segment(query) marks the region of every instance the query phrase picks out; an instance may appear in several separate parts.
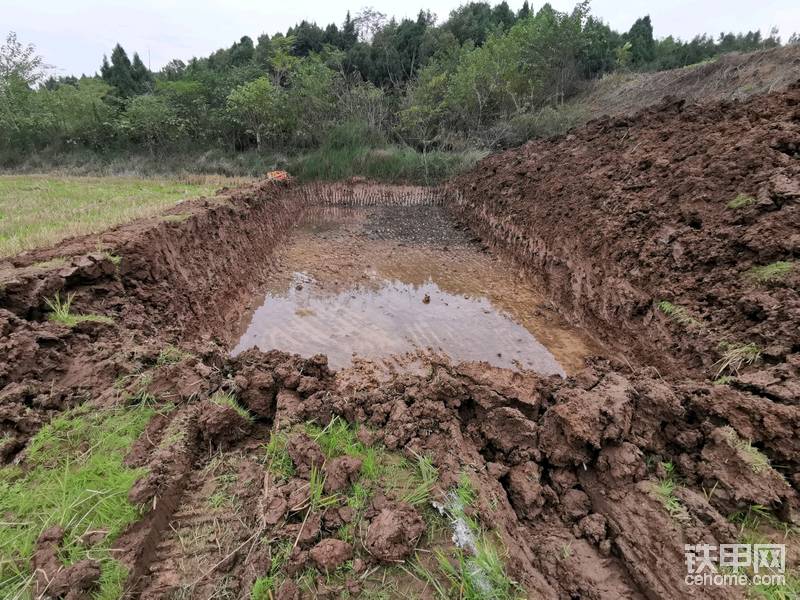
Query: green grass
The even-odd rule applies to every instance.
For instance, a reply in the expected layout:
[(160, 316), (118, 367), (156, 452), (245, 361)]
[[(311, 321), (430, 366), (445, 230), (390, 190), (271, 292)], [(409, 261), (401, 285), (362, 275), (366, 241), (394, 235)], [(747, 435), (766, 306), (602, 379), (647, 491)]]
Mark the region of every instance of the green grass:
[(229, 392), (218, 391), (211, 396), (210, 400), (217, 405), (229, 407), (236, 411), (241, 417), (247, 421), (252, 422), (253, 418), (249, 411), (240, 405), (233, 394)]
[(662, 462), (661, 465), (666, 472), (665, 476), (653, 483), (652, 488), (652, 492), (665, 508), (672, 518), (680, 520), (686, 517), (686, 510), (675, 495), (675, 490), (678, 485), (676, 478), (674, 465), (670, 462)]
[[(11, 598), (25, 592), (31, 576), (29, 561), (40, 533), (49, 526), (60, 525), (66, 532), (60, 558), (68, 565), (86, 558), (99, 559), (102, 568), (101, 587), (96, 598), (119, 598), (126, 574), (124, 568), (112, 558), (109, 548), (118, 535), (141, 515), (140, 509), (127, 501), (127, 494), (133, 484), (144, 472), (140, 469), (130, 469), (122, 465), (123, 458), (154, 413), (154, 409), (143, 405), (118, 409), (78, 408), (58, 416), (35, 435), (28, 449), (24, 468), (12, 466), (0, 468), (0, 513), (3, 517), (0, 527), (0, 597)], [(84, 547), (79, 540), (86, 532), (99, 529), (108, 530), (108, 536), (94, 547)]]
[[(780, 521), (767, 507), (760, 505), (751, 505), (745, 510), (737, 512), (729, 516), (729, 521), (738, 527), (737, 542), (745, 544), (757, 544), (776, 543), (769, 539), (762, 533), (764, 526), (773, 530), (783, 530), (783, 540), (800, 535), (800, 528), (791, 524)], [(751, 585), (746, 589), (748, 598), (767, 600), (795, 600), (800, 597), (800, 572), (796, 569), (787, 568), (784, 584), (765, 585), (767, 584)], [(792, 546), (787, 546), (787, 552), (791, 552)], [(777, 543), (784, 543), (778, 538)]]
[(432, 463), (430, 458), (425, 456), (415, 455), (415, 461), (412, 480), (411, 478), (412, 487), (401, 499), (413, 506), (418, 506), (428, 504), (431, 499), (431, 492), (438, 479), (438, 471)]
[(280, 479), (287, 480), (294, 476), (295, 472), (293, 463), (287, 451), (288, 435), (284, 432), (275, 431), (271, 434), (270, 439), (265, 448), (265, 465), (268, 471)]
[(749, 206), (755, 203), (756, 201), (753, 197), (742, 193), (739, 193), (735, 198), (728, 202), (727, 206), (729, 209), (736, 210)]
[(422, 153), (411, 147), (390, 145), (365, 124), (356, 121), (341, 123), (329, 133), (323, 146), (310, 153), (289, 159), (288, 171), (302, 181), (317, 180), (330, 181), (341, 180), (356, 176), (360, 176), (387, 183), (403, 183), (426, 185), (438, 183), (472, 167), (489, 152), (470, 150), (461, 152), (433, 151)]
[(778, 261), (767, 265), (754, 267), (747, 272), (747, 276), (754, 281), (758, 283), (769, 283), (783, 280), (791, 272), (795, 264), (791, 261)]
[(53, 175), (0, 175), (0, 257), (9, 256), (38, 247), (52, 245), (69, 236), (95, 233), (137, 218), (153, 215), (185, 199), (213, 193), (220, 183), (189, 184), (174, 180), (133, 178), (129, 177), (72, 177)]
[(434, 596), (442, 600), (457, 598), (464, 600), (509, 600), (524, 597), (517, 583), (509, 578), (505, 570), (505, 563), (495, 543), (486, 534), (480, 534), (475, 544), (474, 554), (457, 547), (449, 554), (440, 549), (434, 550), (436, 572), (425, 566), (418, 556), (411, 566), (415, 575), (429, 585)]
[(719, 347), (722, 352), (722, 356), (715, 364), (718, 368), (716, 379), (720, 378), (726, 372), (732, 375), (737, 375), (742, 368), (753, 364), (759, 360), (761, 356), (761, 349), (755, 343), (736, 343), (722, 342)]
[(269, 544), (270, 558), (270, 565), (268, 573), (264, 576), (257, 578), (251, 590), (251, 600), (271, 600), (275, 597), (273, 592), (279, 587), (279, 585), (282, 580), (281, 570), (288, 560), (291, 554), (293, 546), (292, 541), (283, 540), (285, 541), (277, 541), (273, 544)]
[(166, 345), (160, 352), (156, 360), (156, 366), (163, 366), (177, 363), (185, 359), (193, 356), (191, 353), (184, 351), (176, 346), (172, 345)]
[(685, 308), (667, 301), (661, 301), (658, 305), (659, 310), (677, 323), (685, 327), (694, 327), (699, 325), (699, 322), (689, 314)]
[(751, 440), (742, 439), (732, 427), (727, 426), (723, 428), (728, 443), (742, 454), (754, 473), (760, 473), (769, 468), (770, 464), (769, 459), (759, 450), (753, 446)]
[(57, 291), (53, 299), (44, 299), (51, 311), (48, 316), (49, 320), (71, 327), (83, 322), (96, 322), (110, 324), (114, 323), (112, 318), (106, 316), (94, 314), (76, 314), (71, 312), (71, 306), (74, 299), (74, 294), (69, 294), (66, 299), (62, 299)]

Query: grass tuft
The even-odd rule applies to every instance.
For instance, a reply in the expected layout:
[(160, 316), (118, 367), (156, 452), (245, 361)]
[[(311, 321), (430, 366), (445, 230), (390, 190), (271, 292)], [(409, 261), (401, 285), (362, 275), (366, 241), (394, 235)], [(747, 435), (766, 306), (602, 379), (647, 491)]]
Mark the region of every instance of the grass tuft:
[[(67, 566), (85, 558), (99, 559), (101, 566), (101, 586), (96, 597), (103, 598), (119, 597), (126, 574), (124, 568), (113, 559), (110, 548), (117, 536), (141, 515), (141, 510), (128, 502), (127, 493), (144, 471), (123, 466), (123, 458), (155, 412), (151, 407), (137, 406), (115, 409), (78, 408), (62, 414), (40, 430), (33, 438), (27, 452), (25, 470), (15, 466), (0, 468), (0, 514), (4, 515), (0, 528), (0, 598), (23, 597), (30, 578), (29, 562), (38, 537), (44, 529), (57, 524), (66, 530), (61, 552), (62, 559)], [(108, 530), (104, 540), (87, 549), (80, 541), (87, 531)]]
[(777, 261), (767, 265), (754, 267), (747, 271), (747, 276), (754, 281), (758, 283), (769, 283), (783, 280), (793, 269), (794, 263), (790, 261)]
[(456, 549), (453, 562), (442, 550), (435, 550), (435, 555), (439, 569), (450, 583), (450, 591), (443, 598), (460, 598), (466, 600), (508, 600), (519, 597), (519, 589), (517, 584), (509, 578), (505, 571), (504, 561), (494, 544), (483, 534), (476, 542), (474, 554), (470, 555), (462, 549)]
[(653, 483), (652, 492), (662, 504), (672, 518), (680, 520), (685, 519), (687, 515), (686, 510), (674, 493), (678, 485), (677, 483), (674, 464), (670, 462), (662, 462), (661, 465), (666, 473), (664, 477)]
[(235, 397), (232, 393), (220, 391), (212, 395), (210, 399), (212, 402), (220, 406), (226, 406), (235, 410), (241, 417), (249, 422), (253, 422), (253, 417), (248, 410), (243, 407), (237, 402)]
[(716, 376), (717, 379), (725, 372), (732, 375), (737, 375), (742, 368), (753, 364), (759, 360), (761, 355), (761, 350), (755, 343), (746, 343), (748, 344), (722, 342), (719, 347), (722, 351), (722, 357), (713, 365), (719, 367)]
[(750, 466), (753, 472), (759, 474), (770, 467), (769, 459), (762, 452), (752, 445), (752, 441), (741, 438), (733, 428), (726, 425), (723, 429), (728, 443), (735, 449), (741, 453), (746, 461)]
[(701, 323), (691, 316), (685, 308), (667, 301), (661, 301), (658, 305), (658, 309), (677, 323), (685, 327), (696, 327)]
[(295, 472), (294, 465), (287, 450), (288, 438), (286, 432), (272, 432), (270, 439), (265, 448), (265, 464), (268, 471), (280, 479), (287, 480), (294, 476)]
[(93, 314), (75, 314), (71, 312), (71, 306), (74, 299), (74, 294), (69, 294), (66, 299), (62, 299), (58, 291), (52, 299), (45, 299), (46, 304), (50, 308), (51, 312), (48, 316), (50, 320), (67, 326), (71, 328), (82, 322), (96, 322), (110, 324), (114, 323), (112, 318), (106, 316)]
[(736, 210), (755, 204), (756, 200), (751, 196), (741, 193), (739, 193), (735, 198), (728, 202), (727, 206), (729, 209)]
[(415, 454), (414, 475), (414, 486), (401, 500), (415, 506), (426, 504), (430, 502), (431, 492), (438, 479), (438, 471), (429, 457), (421, 456)]
[(177, 363), (184, 359), (192, 357), (192, 354), (186, 352), (174, 345), (168, 345), (161, 350), (156, 360), (156, 366), (163, 366)]

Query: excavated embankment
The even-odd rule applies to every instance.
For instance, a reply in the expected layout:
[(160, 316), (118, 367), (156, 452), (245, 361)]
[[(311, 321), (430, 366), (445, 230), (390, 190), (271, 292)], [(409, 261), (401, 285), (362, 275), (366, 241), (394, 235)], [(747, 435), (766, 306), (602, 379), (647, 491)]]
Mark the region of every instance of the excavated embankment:
[[(666, 105), (630, 119), (597, 121), (565, 138), (539, 142), (488, 160), (446, 190), (397, 189), (356, 182), (326, 188), (267, 183), (180, 205), (163, 218), (147, 220), (14, 259), (2, 268), (0, 389), (3, 460), (25, 465), (26, 441), (56, 413), (82, 403), (123, 406), (141, 402), (170, 403), (175, 408), (154, 418), (126, 458), (128, 465), (148, 468), (128, 497), (146, 508), (143, 517), (115, 542), (114, 550), (129, 570), (127, 590), (132, 597), (248, 597), (252, 583), (279, 563), (264, 540), (288, 539), (291, 552), (281, 564), (279, 598), (301, 597), (292, 579), (306, 575), (318, 596), (353, 595), (395, 579), (406, 593), (434, 593), (409, 571), (385, 569), (409, 557), (415, 544), (432, 544), (418, 506), (379, 493), (366, 500), (354, 525), (352, 507), (312, 499), (309, 491), (320, 468), (329, 494), (347, 487), (358, 468), (346, 456), (326, 461), (317, 442), (295, 429), (312, 420), (323, 427), (338, 419), (363, 425), (358, 440), (408, 457), (429, 456), (440, 474), (430, 496), (440, 502), (467, 477), (475, 491), (469, 515), (500, 539), (509, 575), (520, 585), (515, 595), (549, 598), (744, 598), (743, 587), (687, 586), (684, 544), (734, 543), (740, 532), (727, 518), (754, 506), (789, 524), (796, 516), (800, 483), (800, 406), (797, 400), (797, 270), (766, 284), (745, 283), (751, 266), (797, 258), (799, 89), (738, 104), (701, 107)], [(620, 359), (592, 359), (581, 374), (565, 379), (428, 357), (409, 357), (391, 365), (362, 361), (334, 374), (323, 355), (310, 358), (250, 350), (231, 359), (227, 325), (235, 321), (242, 302), (269, 270), (269, 258), (305, 205), (315, 202), (371, 203), (376, 198), (392, 203), (445, 202), (491, 245), (512, 255), (543, 283), (555, 306), (603, 336)], [(34, 557), (36, 589), (54, 598), (90, 594), (98, 571), (58, 562), (58, 533), (47, 530)], [(722, 386), (700, 376), (714, 362), (716, 340), (759, 343), (763, 357)], [(73, 312), (111, 317), (112, 323), (82, 322), (71, 328), (48, 321), (45, 299), (74, 293)], [(264, 443), (285, 431), (291, 472), (280, 481), (264, 465)], [(685, 309), (681, 325), (656, 312), (655, 303), (666, 300)], [(222, 467), (233, 508), (212, 501)], [(322, 574), (350, 558), (353, 565), (342, 583)], [(233, 394), (241, 410), (209, 399), (220, 391)], [(726, 207), (740, 193), (753, 195), (754, 202), (734, 210)], [(796, 543), (789, 542), (788, 568), (797, 567)], [(165, 346), (178, 343), (183, 351), (164, 359)], [(334, 538), (349, 525), (348, 542)], [(672, 482), (667, 499), (657, 485)]]

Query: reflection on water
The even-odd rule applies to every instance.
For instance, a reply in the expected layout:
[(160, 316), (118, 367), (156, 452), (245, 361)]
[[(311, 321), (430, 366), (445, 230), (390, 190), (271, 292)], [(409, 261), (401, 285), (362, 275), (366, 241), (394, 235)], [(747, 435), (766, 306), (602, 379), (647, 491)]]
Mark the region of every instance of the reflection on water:
[(548, 350), (526, 329), (505, 313), (497, 310), (487, 298), (478, 296), (456, 295), (443, 291), (431, 279), (421, 285), (413, 285), (395, 280), (374, 280), (368, 286), (357, 286), (333, 293), (323, 293), (306, 273), (295, 273), (294, 280), (285, 293), (269, 293), (263, 305), (254, 312), (249, 326), (232, 353), (236, 354), (254, 346), (265, 350), (278, 349), (307, 356), (320, 353), (327, 354), (332, 368), (348, 367), (353, 356), (377, 358), (419, 349), (430, 349), (447, 354), (455, 361), (481, 360), (502, 367), (531, 369), (543, 374), (565, 374)]

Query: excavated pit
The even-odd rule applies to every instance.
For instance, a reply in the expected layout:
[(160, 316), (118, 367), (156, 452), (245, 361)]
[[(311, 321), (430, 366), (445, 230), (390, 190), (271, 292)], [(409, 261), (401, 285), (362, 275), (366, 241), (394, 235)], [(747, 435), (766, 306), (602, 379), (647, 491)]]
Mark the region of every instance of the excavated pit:
[[(441, 189), (377, 186), (362, 182), (303, 186), (267, 182), (176, 206), (169, 219), (151, 218), (0, 263), (0, 391), (1, 459), (25, 470), (30, 438), (54, 417), (75, 406), (121, 410), (149, 402), (162, 410), (132, 446), (125, 464), (145, 469), (127, 496), (143, 515), (112, 544), (127, 571), (126, 597), (249, 597), (252, 586), (275, 565), (274, 542), (290, 548), (274, 597), (300, 598), (294, 585), (302, 579), (310, 597), (342, 597), (392, 588), (393, 598), (431, 595), (417, 571), (399, 573), (393, 557), (402, 555), (411, 568), (413, 544), (428, 557), (448, 535), (420, 536), (420, 517), (385, 489), (365, 499), (347, 549), (338, 542), (350, 505), (314, 506), (308, 494), (315, 470), (349, 485), (353, 463), (323, 454), (320, 444), (304, 435), (310, 427), (359, 427), (345, 450), (377, 448), (411, 462), (427, 456), (439, 473), (430, 498), (444, 503), (466, 478), (475, 492), (469, 514), (498, 545), (507, 573), (519, 586), (511, 596), (545, 598), (746, 598), (751, 591), (741, 586), (686, 585), (686, 545), (736, 543), (755, 532), (763, 542), (785, 544), (787, 575), (797, 578), (800, 447), (797, 269), (766, 284), (752, 279), (753, 268), (798, 257), (800, 87), (739, 103), (697, 107), (668, 104), (630, 119), (598, 121), (565, 138), (541, 142), (485, 161), (476, 171)], [(64, 598), (77, 581), (88, 591), (97, 583), (92, 563), (63, 564), (57, 531), (39, 537), (28, 586)], [(411, 354), (388, 361), (377, 348), (350, 343), (387, 314), (401, 315), (384, 329), (403, 327), (418, 334)], [(729, 368), (717, 382), (719, 340), (756, 341), (764, 350), (755, 364)], [(46, 298), (74, 294), (73, 311), (107, 317), (69, 327), (48, 320)], [(265, 344), (297, 343), (305, 358), (276, 350), (243, 350), (251, 322), (275, 337)], [(472, 330), (493, 325), (499, 342), (519, 349), (530, 363), (493, 366), (515, 354), (469, 340)], [(284, 435), (292, 473), (278, 480), (264, 449)], [(355, 558), (346, 579), (332, 582), (324, 570), (349, 555)], [(670, 299), (692, 319), (669, 319), (657, 306)], [(597, 334), (611, 352), (559, 319), (557, 313)], [(754, 203), (736, 211), (728, 203), (739, 191), (752, 193)], [(529, 366), (547, 355), (566, 379)], [(458, 352), (479, 351), (486, 362), (458, 362)], [(20, 527), (22, 520), (5, 514), (3, 527)], [(451, 315), (469, 310), (460, 332)], [(67, 523), (72, 540), (88, 533)], [(746, 136), (747, 153), (732, 142)], [(758, 531), (745, 531), (756, 514)], [(42, 266), (60, 256), (62, 267)], [(315, 354), (327, 344), (332, 358)]]
[(407, 353), (428, 352), (445, 355), (454, 361), (484, 361), (495, 366), (516, 369), (529, 369), (544, 375), (564, 375), (579, 369), (591, 346), (587, 336), (565, 325), (526, 278), (506, 260), (490, 254), (474, 236), (451, 220), (443, 207), (428, 202), (405, 206), (394, 204), (309, 206), (273, 259), (273, 269), (263, 295), (257, 295), (240, 323), (241, 336), (231, 352), (235, 356), (253, 346), (265, 350), (277, 349), (306, 356), (325, 353), (332, 368), (348, 367), (354, 358), (383, 359)]

